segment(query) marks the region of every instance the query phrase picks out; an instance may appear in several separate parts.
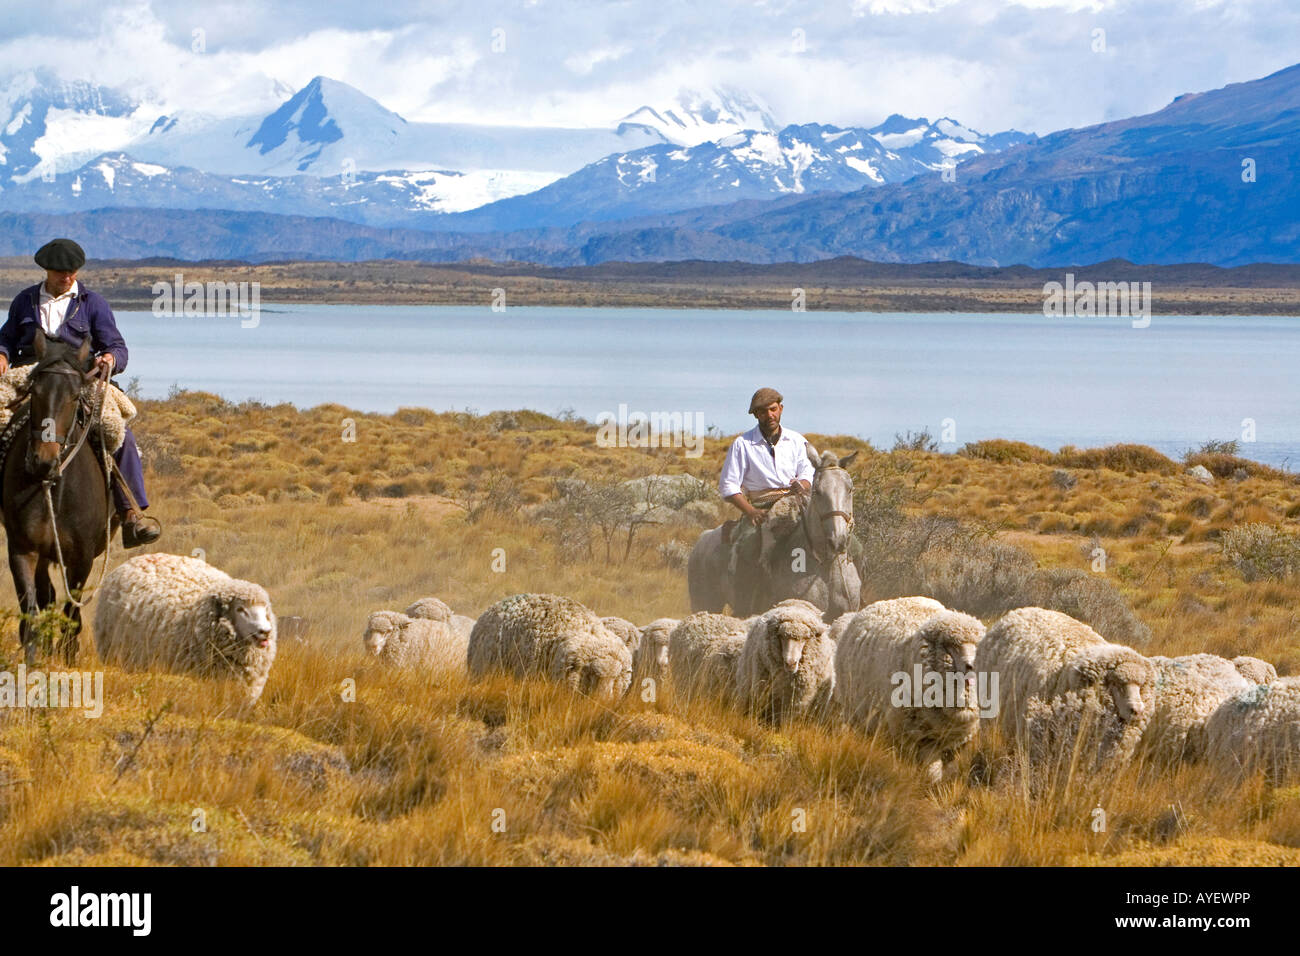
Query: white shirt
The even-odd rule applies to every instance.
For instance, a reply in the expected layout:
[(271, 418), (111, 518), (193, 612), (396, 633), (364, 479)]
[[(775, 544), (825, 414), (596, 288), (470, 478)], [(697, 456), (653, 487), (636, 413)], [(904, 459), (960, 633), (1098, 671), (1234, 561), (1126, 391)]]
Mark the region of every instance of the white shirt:
[(814, 469), (807, 456), (805, 437), (783, 426), (775, 446), (768, 445), (759, 425), (750, 430), (740, 435), (733, 441), (725, 459), (718, 486), (721, 497), (726, 498), (737, 493), (773, 488), (787, 488), (795, 477), (812, 482)]
[(47, 290), (44, 282), (42, 282), (39, 295), (39, 317), (45, 331), (52, 336), (56, 335), (63, 322), (67, 309), (79, 290), (78, 282), (74, 280), (68, 291), (56, 297)]

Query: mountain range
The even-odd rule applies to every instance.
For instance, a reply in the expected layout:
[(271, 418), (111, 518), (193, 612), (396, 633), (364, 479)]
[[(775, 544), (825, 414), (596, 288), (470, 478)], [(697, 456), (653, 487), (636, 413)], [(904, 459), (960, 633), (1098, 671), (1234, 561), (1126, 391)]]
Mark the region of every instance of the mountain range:
[[(874, 128), (844, 128), (813, 123), (776, 128), (768, 110), (733, 91), (703, 107), (697, 95), (669, 107), (635, 110), (601, 135), (660, 139), (598, 156), (567, 172), (532, 170), (539, 176), (526, 191), (473, 168), (367, 170), (360, 163), (326, 176), (352, 126), (331, 81), (312, 81), (319, 96), (296, 94), (250, 130), (245, 150), (272, 158), (289, 175), (220, 174), (158, 162), (136, 146), (96, 157), (48, 181), (30, 172), (43, 140), (25, 153), (0, 136), (9, 156), (28, 155), (28, 171), (11, 177), (0, 196), (6, 224), (0, 251), (22, 252), (49, 228), (93, 237), (100, 256), (164, 255), (253, 259), (394, 257), (444, 261), (481, 257), (557, 265), (693, 259), (808, 262), (848, 255), (884, 262), (959, 261), (983, 265), (1053, 266), (1121, 259), (1139, 263), (1203, 262), (1226, 266), (1255, 262), (1300, 262), (1300, 65), (1266, 77), (1179, 97), (1156, 113), (1035, 137), (1013, 132), (983, 136), (946, 117), (932, 123), (894, 115)], [(130, 110), (133, 105), (104, 96), (105, 109)], [(399, 141), (405, 134), (391, 113), (386, 121)], [(729, 129), (733, 121), (762, 128)]]
[[(584, 220), (610, 220), (707, 204), (901, 181), (921, 171), (1033, 138), (1013, 131), (986, 137), (947, 119), (935, 123), (891, 117), (880, 132), (897, 150), (877, 143), (875, 131), (816, 125), (778, 127), (767, 108), (737, 90), (684, 91), (667, 107), (634, 109), (610, 129), (494, 127), (409, 122), (360, 91), (325, 77), (316, 77), (268, 115), (219, 119), (179, 111), (158, 116), (140, 133), (147, 105), (88, 86), (52, 105), (39, 86), (17, 87), (29, 96), (10, 96), (6, 162), (0, 165), (0, 210), (56, 213), (108, 207), (233, 210), (334, 217), (363, 224), (460, 231), (486, 231), (571, 225)], [(83, 159), (85, 151), (77, 132), (91, 126), (122, 147)]]

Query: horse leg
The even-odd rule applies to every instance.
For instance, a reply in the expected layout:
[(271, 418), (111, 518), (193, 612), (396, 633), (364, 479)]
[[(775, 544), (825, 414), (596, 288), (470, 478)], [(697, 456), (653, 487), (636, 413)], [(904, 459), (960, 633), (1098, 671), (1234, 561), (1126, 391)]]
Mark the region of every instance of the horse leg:
[(36, 662), (36, 651), (33, 618), (39, 611), (37, 592), (36, 575), (37, 554), (33, 552), (17, 554), (11, 552), (9, 558), (10, 568), (19, 602), (20, 613), (23, 615), (19, 629), (20, 642), (23, 648), (27, 666), (33, 666)]
[[(72, 600), (72, 593), (70, 593), (63, 607), (63, 613), (69, 619), (68, 631), (64, 644), (64, 654), (66, 663), (70, 666), (74, 664), (79, 650), (79, 637), (82, 627), (82, 608)], [(93, 560), (79, 563), (67, 568), (67, 585), (71, 592), (79, 592), (83, 589), (86, 581), (89, 577), (93, 567)]]
[[(57, 596), (56, 590), (50, 575), (50, 566), (48, 561), (38, 558), (35, 570), (36, 601), (41, 612), (54, 608)], [(50, 620), (51, 636), (51, 652), (55, 651), (58, 645), (62, 644), (61, 636), (63, 629), (63, 621)]]

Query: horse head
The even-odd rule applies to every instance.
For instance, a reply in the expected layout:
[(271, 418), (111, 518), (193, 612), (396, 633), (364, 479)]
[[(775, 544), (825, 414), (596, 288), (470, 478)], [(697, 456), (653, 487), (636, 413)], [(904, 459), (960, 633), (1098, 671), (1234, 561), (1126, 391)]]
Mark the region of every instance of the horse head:
[(38, 330), (33, 343), (37, 361), (29, 377), (30, 411), (29, 427), (31, 431), (26, 462), (27, 473), (42, 479), (54, 478), (58, 471), (61, 455), (69, 443), (74, 429), (82, 387), (93, 375), (94, 362), (90, 355), (90, 341), (88, 336), (78, 348)]
[(858, 456), (856, 451), (841, 458), (829, 451), (819, 455), (810, 444), (806, 444), (807, 455), (815, 470), (809, 502), (805, 513), (810, 524), (809, 535), (814, 543), (821, 542), (825, 544), (824, 551), (830, 554), (842, 554), (848, 549), (853, 523), (853, 480), (846, 468)]

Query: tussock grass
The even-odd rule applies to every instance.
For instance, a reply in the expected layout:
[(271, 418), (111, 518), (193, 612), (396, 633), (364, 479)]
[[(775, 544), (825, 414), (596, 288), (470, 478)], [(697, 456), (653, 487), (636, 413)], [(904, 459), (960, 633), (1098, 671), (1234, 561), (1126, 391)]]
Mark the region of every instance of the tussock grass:
[[(477, 684), (382, 669), (360, 653), (365, 615), (433, 594), (471, 616), (515, 591), (556, 592), (640, 624), (690, 611), (680, 551), (724, 512), (697, 506), (693, 518), (650, 522), (606, 554), (599, 537), (576, 545), (547, 514), (564, 479), (611, 483), (649, 474), (686, 472), (713, 483), (726, 441), (709, 439), (699, 460), (673, 450), (599, 449), (589, 424), (522, 411), (482, 416), (408, 409), (383, 417), (327, 405), (303, 411), (186, 393), (143, 404), (138, 432), (167, 552), (202, 550), (209, 562), (268, 587), (280, 616), (302, 616), (303, 644), (286, 638), (260, 704), (248, 708), (234, 684), (105, 668), (105, 713), (96, 721), (71, 711), (0, 710), (0, 865), (484, 864), (686, 865), (1295, 863), (1300, 852), (1300, 790), (1219, 779), (1203, 765), (1164, 770), (1138, 762), (1103, 781), (1066, 762), (1035, 781), (1012, 745), (987, 732), (944, 784), (927, 788), (921, 770), (880, 741), (829, 723), (767, 726), (709, 699), (679, 700), (666, 685), (649, 704), (636, 695), (610, 707), (541, 682), (496, 678)], [(1217, 539), (1252, 520), (1292, 535), (1297, 529), (1293, 478), (1263, 472), (1205, 487), (1156, 454), (1131, 447), (1051, 457), (996, 441), (957, 456), (907, 449), (884, 454), (845, 436), (809, 436), (820, 449), (858, 450), (859, 530), (878, 547), (867, 585), (879, 592), (929, 581), (952, 602), (1026, 595), (1141, 626), (1145, 653), (1253, 654), (1300, 674), (1295, 575), (1245, 578)], [(0, 620), (0, 670), (17, 666), (16, 620)], [(87, 634), (78, 667), (99, 668)], [(994, 603), (976, 609), (988, 620), (1002, 610)]]

